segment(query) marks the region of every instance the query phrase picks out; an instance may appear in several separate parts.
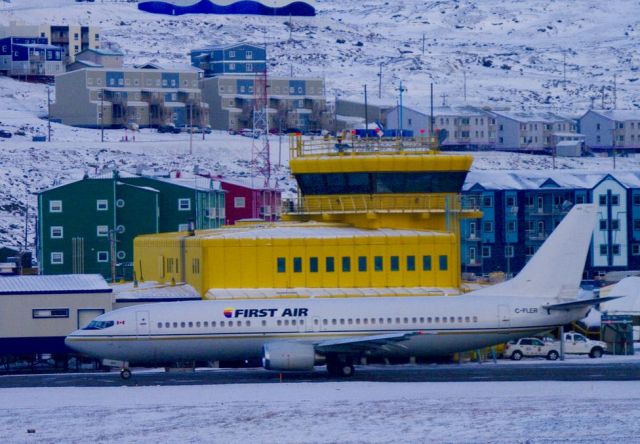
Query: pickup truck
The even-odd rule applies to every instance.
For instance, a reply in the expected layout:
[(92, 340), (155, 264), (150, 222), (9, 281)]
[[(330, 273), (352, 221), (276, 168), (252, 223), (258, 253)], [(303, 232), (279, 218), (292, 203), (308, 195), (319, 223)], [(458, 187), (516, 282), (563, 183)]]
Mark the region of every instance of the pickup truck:
[(564, 334), (564, 350), (566, 354), (588, 354), (590, 358), (601, 358), (607, 348), (607, 344), (603, 342), (591, 340), (578, 333), (572, 332), (568, 332)]
[(537, 338), (521, 338), (521, 339), (507, 342), (503, 354), (504, 358), (510, 358), (517, 361), (522, 359), (524, 357), (544, 357), (549, 360), (557, 360), (560, 355), (560, 344), (557, 342), (546, 342)]

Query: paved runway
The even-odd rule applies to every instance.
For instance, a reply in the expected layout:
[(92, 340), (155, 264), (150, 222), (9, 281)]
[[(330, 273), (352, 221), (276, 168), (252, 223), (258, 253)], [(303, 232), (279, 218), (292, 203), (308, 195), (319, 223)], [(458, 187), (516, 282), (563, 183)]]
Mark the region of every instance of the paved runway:
[[(292, 383), (307, 382), (320, 383), (330, 380), (369, 381), (376, 382), (450, 382), (473, 381), (534, 381), (545, 380), (568, 381), (617, 381), (640, 380), (640, 360), (610, 362), (605, 358), (600, 360), (580, 360), (557, 362), (540, 361), (516, 363), (500, 361), (482, 363), (414, 365), (404, 365), (388, 366), (380, 365), (358, 366), (353, 377), (346, 379), (330, 378), (321, 366), (315, 372), (287, 373), (282, 374), (282, 381)], [(128, 385), (137, 386), (160, 385), (192, 385), (274, 383), (280, 382), (280, 374), (257, 368), (253, 369), (201, 369), (194, 371), (165, 372), (134, 369), (131, 380), (122, 380), (117, 372), (101, 373), (50, 374), (36, 375), (12, 375), (0, 376), (0, 388), (24, 387), (104, 387)]]

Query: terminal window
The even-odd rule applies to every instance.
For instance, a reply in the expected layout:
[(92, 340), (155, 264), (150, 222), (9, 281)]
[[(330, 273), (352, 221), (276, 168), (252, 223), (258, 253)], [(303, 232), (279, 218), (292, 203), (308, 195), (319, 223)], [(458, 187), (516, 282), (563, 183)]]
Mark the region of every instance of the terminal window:
[(377, 271), (383, 271), (383, 260), (382, 256), (375, 256), (374, 259), (374, 270)]
[(407, 256), (407, 271), (415, 271), (415, 256)]
[(311, 272), (318, 272), (318, 258), (316, 257), (311, 257), (309, 260), (310, 273)]
[(278, 257), (280, 258), (277, 258), (277, 272), (280, 273), (285, 273), (286, 271), (286, 259), (282, 257)]
[(350, 257), (343, 257), (342, 260), (342, 271), (345, 272), (350, 272), (351, 268), (351, 264)]
[(431, 271), (432, 266), (431, 263), (431, 256), (427, 255), (423, 256), (423, 271)]
[(361, 272), (366, 272), (367, 270), (367, 257), (365, 256), (359, 256), (358, 259), (358, 271)]
[(335, 266), (333, 257), (326, 257), (325, 265), (326, 271), (327, 272), (334, 272)]
[(69, 309), (65, 308), (57, 308), (53, 309), (32, 309), (32, 318), (36, 319), (39, 318), (69, 318)]
[(293, 271), (296, 273), (301, 273), (302, 271), (302, 258), (300, 257), (295, 257), (293, 261)]
[(446, 255), (443, 255), (439, 256), (439, 267), (441, 271), (446, 271), (448, 268), (448, 258)]
[(390, 265), (391, 271), (399, 271), (399, 257), (397, 256), (391, 256), (390, 259)]

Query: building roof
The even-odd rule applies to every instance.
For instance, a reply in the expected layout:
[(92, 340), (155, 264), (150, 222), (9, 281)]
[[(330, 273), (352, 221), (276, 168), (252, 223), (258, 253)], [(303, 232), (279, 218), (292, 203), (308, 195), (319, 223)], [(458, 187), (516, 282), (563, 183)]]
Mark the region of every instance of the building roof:
[(487, 190), (523, 190), (542, 189), (542, 185), (550, 179), (562, 188), (573, 189), (592, 189), (600, 182), (609, 176), (621, 183), (624, 187), (633, 188), (640, 188), (640, 172), (631, 171), (600, 172), (575, 170), (571, 171), (563, 170), (506, 170), (502, 171), (488, 170), (471, 170), (467, 176), (462, 190), (468, 191), (477, 185)]
[(560, 121), (565, 122), (571, 120), (560, 116), (550, 112), (526, 112), (520, 111), (516, 112), (504, 111), (490, 111), (493, 115), (513, 120), (521, 123), (536, 122), (558, 122)]
[(101, 48), (90, 48), (83, 50), (79, 53), (76, 56), (76, 57), (81, 54), (87, 52), (92, 52), (98, 54), (102, 56), (119, 56), (123, 57), (125, 55), (122, 52), (109, 49)]
[(23, 294), (54, 294), (77, 293), (111, 293), (112, 289), (108, 285), (102, 276), (97, 274), (72, 274), (70, 275), (34, 276), (12, 276), (0, 278), (0, 295)]
[(327, 239), (361, 237), (396, 237), (409, 236), (434, 237), (447, 236), (447, 234), (440, 232), (421, 230), (381, 229), (370, 230), (357, 228), (347, 225), (311, 222), (299, 223), (265, 223), (242, 227), (231, 227), (220, 229), (196, 231), (196, 237), (200, 239), (306, 239)]
[(139, 282), (137, 285), (132, 282), (121, 284), (116, 284), (112, 286), (114, 295), (116, 302), (151, 302), (189, 300), (198, 300), (202, 298), (199, 294), (191, 285), (182, 283), (173, 285), (169, 284), (162, 284), (151, 280), (146, 282)]
[(13, 46), (19, 46), (28, 48), (41, 49), (62, 50), (62, 48), (58, 46), (47, 44), (16, 44)]
[(73, 63), (69, 64), (72, 66), (73, 65), (79, 64), (87, 67), (94, 68), (99, 68), (105, 66), (103, 65), (98, 63), (90, 62), (92, 61), (80, 60), (76, 59)]
[(640, 110), (632, 109), (634, 110), (589, 110), (585, 115), (590, 112), (611, 120), (617, 121), (640, 120)]
[(240, 46), (248, 46), (260, 48), (264, 49), (264, 46), (259, 45), (246, 42), (238, 42), (240, 43), (222, 44), (217, 44), (205, 47), (192, 50), (193, 51), (202, 51), (217, 50), (221, 50), (233, 48)]

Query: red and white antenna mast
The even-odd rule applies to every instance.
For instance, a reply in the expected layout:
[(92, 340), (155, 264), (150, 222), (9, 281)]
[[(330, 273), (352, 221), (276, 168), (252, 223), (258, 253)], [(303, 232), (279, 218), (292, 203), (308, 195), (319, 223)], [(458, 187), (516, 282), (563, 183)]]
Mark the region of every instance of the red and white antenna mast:
[(271, 166), (270, 156), (269, 133), (268, 100), (268, 92), (267, 73), (266, 68), (263, 72), (256, 74), (254, 84), (253, 132), (254, 136), (252, 147), (252, 157), (253, 173), (254, 177), (258, 177), (262, 176), (264, 179), (264, 188), (270, 188)]

